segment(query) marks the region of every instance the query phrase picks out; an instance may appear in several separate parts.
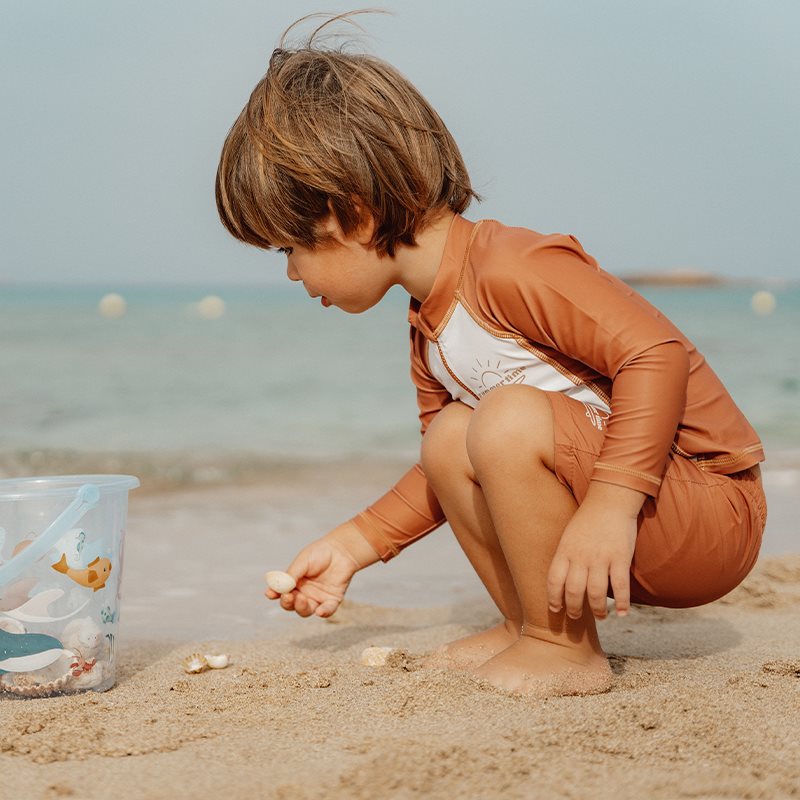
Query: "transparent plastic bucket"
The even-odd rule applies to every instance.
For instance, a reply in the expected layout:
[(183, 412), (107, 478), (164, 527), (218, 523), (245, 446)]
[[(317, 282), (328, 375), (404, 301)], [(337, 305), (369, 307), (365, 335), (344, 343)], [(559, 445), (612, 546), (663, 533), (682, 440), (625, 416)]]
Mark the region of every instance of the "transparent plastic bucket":
[(105, 691), (113, 686), (116, 678), (116, 641), (129, 491), (140, 485), (136, 477), (124, 475), (75, 475), (0, 480), (0, 699), (11, 697), (39, 697), (90, 690)]

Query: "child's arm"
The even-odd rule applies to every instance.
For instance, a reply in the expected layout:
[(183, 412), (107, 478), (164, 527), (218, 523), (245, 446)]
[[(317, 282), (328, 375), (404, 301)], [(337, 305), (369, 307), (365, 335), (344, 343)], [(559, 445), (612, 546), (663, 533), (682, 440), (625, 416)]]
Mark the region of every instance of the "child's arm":
[[(434, 494), (420, 465), (416, 464), (404, 474), (394, 486), (374, 503), (351, 520), (382, 560), (387, 561), (396, 555), (403, 549), (437, 528), (445, 521), (445, 516)], [(424, 339), (411, 336), (411, 375), (416, 388), (421, 433), (423, 437), (428, 426), (441, 408), (452, 400), (449, 393), (429, 372), (424, 354)]]
[(281, 595), (271, 589), (265, 590), (265, 596), (270, 599), (280, 599), (280, 604), (285, 610), (294, 611), (302, 617), (312, 616), (329, 617), (336, 611), (343, 598), (353, 576), (359, 570), (379, 560), (379, 556), (351, 522), (346, 522), (301, 550), (286, 570), (295, 580), (298, 586), (291, 592)]
[[(312, 615), (327, 617), (334, 613), (341, 602), (355, 572), (380, 560), (388, 561), (404, 548), (441, 525), (446, 518), (420, 466), (416, 464), (404, 474), (393, 487), (368, 508), (301, 551), (287, 570), (297, 582), (297, 589), (282, 596), (269, 589), (264, 594), (270, 599), (281, 599), (281, 606), (305, 617)], [(422, 434), (441, 407), (451, 400), (449, 393), (430, 375), (416, 352), (420, 345), (412, 343), (412, 376), (416, 385)]]

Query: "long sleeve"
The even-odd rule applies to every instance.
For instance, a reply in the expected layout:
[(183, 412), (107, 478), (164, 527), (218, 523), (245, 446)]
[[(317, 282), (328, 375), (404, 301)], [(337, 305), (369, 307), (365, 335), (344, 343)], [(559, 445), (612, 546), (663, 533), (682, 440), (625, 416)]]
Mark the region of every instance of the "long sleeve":
[(409, 545), (441, 525), (444, 521), (444, 515), (420, 465), (416, 464), (383, 496), (351, 520), (383, 561), (387, 561)]

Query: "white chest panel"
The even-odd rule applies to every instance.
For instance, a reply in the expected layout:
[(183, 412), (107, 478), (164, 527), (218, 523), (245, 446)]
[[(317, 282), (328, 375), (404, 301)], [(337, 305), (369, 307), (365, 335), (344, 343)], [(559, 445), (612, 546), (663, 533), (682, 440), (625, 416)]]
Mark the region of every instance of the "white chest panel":
[(428, 342), (428, 362), (432, 374), (450, 393), (452, 397), (474, 408), (482, 396), (498, 386), (514, 384), (524, 384), (548, 391), (560, 392), (610, 413), (608, 406), (594, 391), (584, 384), (576, 384), (552, 366), (518, 344), (515, 339), (495, 336), (476, 322), (461, 304), (457, 303), (453, 313), (439, 337), (438, 343)]

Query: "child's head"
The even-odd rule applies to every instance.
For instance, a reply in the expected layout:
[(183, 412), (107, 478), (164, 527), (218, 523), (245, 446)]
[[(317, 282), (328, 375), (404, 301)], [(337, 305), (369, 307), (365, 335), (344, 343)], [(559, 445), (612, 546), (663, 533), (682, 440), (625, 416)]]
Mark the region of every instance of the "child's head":
[(416, 234), (448, 208), (460, 214), (475, 196), (458, 147), (439, 116), (409, 81), (387, 63), (369, 55), (322, 49), (314, 44), (319, 31), (342, 14), (317, 29), (305, 45), (290, 50), (282, 45), (273, 52), (266, 75), (260, 80), (227, 137), (223, 147), (216, 179), (216, 201), (223, 224), (236, 238), (262, 248), (288, 246), (295, 243), (311, 248), (326, 244), (326, 235), (317, 225), (332, 213), (346, 235), (354, 231), (369, 213), (376, 224), (372, 245), (381, 254), (394, 255), (398, 244), (414, 245)]

